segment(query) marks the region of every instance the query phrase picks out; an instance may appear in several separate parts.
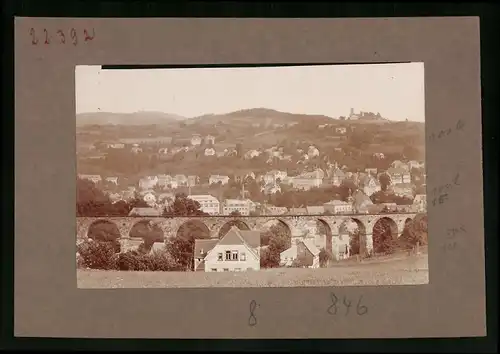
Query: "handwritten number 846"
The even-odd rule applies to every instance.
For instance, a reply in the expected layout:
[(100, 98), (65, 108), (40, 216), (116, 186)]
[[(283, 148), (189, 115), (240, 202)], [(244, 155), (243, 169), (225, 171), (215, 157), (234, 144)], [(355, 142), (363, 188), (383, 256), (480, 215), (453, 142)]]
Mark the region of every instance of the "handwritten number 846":
[[(342, 302), (339, 304), (339, 298), (333, 293), (330, 294), (331, 303), (327, 310), (330, 315), (337, 315), (341, 309), (346, 309), (343, 311), (345, 316), (348, 315), (352, 306), (352, 301), (345, 296), (342, 298)], [(364, 315), (368, 312), (368, 308), (362, 304), (362, 296), (360, 296), (357, 303), (356, 308), (356, 313), (360, 316)]]

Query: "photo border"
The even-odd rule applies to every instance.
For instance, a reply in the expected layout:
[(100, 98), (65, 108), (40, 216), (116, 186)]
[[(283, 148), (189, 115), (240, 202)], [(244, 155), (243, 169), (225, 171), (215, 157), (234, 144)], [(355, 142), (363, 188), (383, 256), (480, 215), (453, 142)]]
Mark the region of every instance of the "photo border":
[[(137, 289), (86, 291), (75, 287), (74, 252), (67, 252), (75, 238), (65, 238), (61, 230), (74, 231), (74, 199), (69, 198), (74, 185), (75, 171), (74, 163), (61, 165), (60, 161), (74, 161), (74, 120), (67, 117), (74, 109), (74, 84), (67, 73), (76, 64), (116, 61), (117, 57), (133, 62), (152, 61), (143, 48), (147, 45), (121, 20), (85, 19), (28, 19), (17, 19), (16, 40), (16, 219), (31, 221), (16, 225), (16, 336), (87, 337), (185, 337), (187, 331), (199, 328), (191, 337), (255, 338), (259, 337), (306, 338), (326, 336), (330, 338), (462, 336), (485, 335), (484, 267), (480, 261), (484, 258), (482, 213), (481, 132), (479, 66), (479, 24), (476, 18), (377, 19), (347, 20), (278, 20), (281, 27), (272, 31), (263, 22), (274, 20), (249, 20), (234, 26), (231, 34), (212, 22), (214, 33), (209, 32), (200, 21), (239, 21), (235, 20), (193, 20), (181, 20), (184, 31), (178, 31), (179, 20), (153, 20), (151, 34), (161, 26), (172, 29), (161, 34), (175, 50), (166, 51), (157, 43), (151, 48), (162, 61), (193, 61), (188, 57), (194, 53), (225, 59), (230, 51), (237, 61), (252, 55), (255, 62), (274, 61), (280, 56), (295, 57), (294, 63), (310, 56), (315, 61), (327, 55), (342, 63), (345, 57), (357, 57), (359, 61), (369, 62), (375, 52), (389, 62), (391, 56), (406, 57), (426, 64), (426, 132), (431, 133), (456, 125), (455, 116), (466, 123), (468, 140), (451, 135), (439, 142), (426, 143), (427, 171), (439, 171), (439, 175), (428, 174), (429, 190), (450, 182), (446, 172), (466, 171), (467, 175), (453, 194), (454, 202), (441, 207), (428, 209), (430, 229), (439, 230), (441, 240), (431, 237), (429, 248), (430, 285), (417, 287), (342, 288), (337, 291), (354, 296), (362, 294), (374, 304), (391, 299), (391, 311), (374, 306), (376, 314), (355, 320), (342, 319), (343, 324), (332, 337), (331, 318), (324, 317), (329, 293), (322, 289), (287, 289), (287, 295), (279, 289), (203, 289), (207, 293), (196, 298), (191, 289), (174, 290), (184, 299), (207, 299), (209, 292), (231, 292), (215, 297), (220, 304), (231, 303), (230, 319), (217, 329), (209, 318), (214, 316), (197, 301), (192, 308), (206, 315), (188, 324), (182, 321), (183, 316), (169, 314), (175, 321), (173, 328), (166, 322), (164, 297), (173, 289)], [(25, 34), (30, 26), (51, 28), (85, 26), (91, 23), (103, 37), (90, 51), (88, 45), (72, 48), (32, 46)], [(461, 213), (469, 218), (467, 238), (459, 238), (460, 250), (444, 255), (440, 251), (447, 227), (454, 227), (453, 221), (462, 220)], [(248, 304), (254, 297), (274, 310), (263, 313), (259, 326), (249, 328), (242, 319), (248, 312)], [(187, 34), (192, 41), (194, 29), (213, 39), (212, 46), (202, 43), (186, 47), (179, 36), (173, 37), (172, 32)], [(246, 55), (236, 35), (247, 35), (261, 49)], [(50, 197), (55, 205), (69, 205), (60, 214), (43, 206), (44, 197)], [(158, 309), (130, 307), (138, 297), (146, 304), (163, 304)], [(335, 38), (335, 48), (326, 46), (321, 40), (327, 34)], [(116, 33), (127, 33), (127, 40), (119, 42), (122, 46), (116, 47)], [(43, 84), (49, 80), (56, 83), (51, 90), (43, 90)], [(365, 45), (358, 48), (349, 43), (354, 37)], [(137, 25), (141, 20), (130, 20), (144, 33), (147, 27)], [(100, 315), (98, 321), (90, 320), (90, 311)], [(131, 49), (135, 45), (143, 50), (127, 52), (123, 46)], [(133, 327), (121, 315), (135, 319)], [(273, 51), (266, 51), (266, 46), (277, 44)], [(476, 212), (464, 214), (466, 205)], [(46, 286), (48, 280), (60, 287)], [(63, 280), (70, 273), (74, 281)], [(310, 305), (304, 306), (304, 298), (310, 299)], [(468, 306), (460, 306), (467, 296)], [(287, 323), (286, 328), (279, 328), (278, 323)], [(106, 58), (112, 50), (115, 59)], [(247, 293), (260, 291), (259, 297)], [(37, 286), (37, 292), (30, 291), (31, 286)], [(298, 35), (306, 36), (300, 41), (296, 41)], [(432, 216), (439, 212), (439, 222)], [(210, 311), (217, 308), (211, 301)], [(41, 94), (47, 94), (46, 100), (41, 100)], [(451, 226), (439, 225), (451, 221)], [(447, 284), (439, 284), (440, 277)], [(26, 100), (33, 104), (21, 105)], [(250, 22), (259, 22), (255, 28)], [(452, 161), (461, 156), (462, 161)]]

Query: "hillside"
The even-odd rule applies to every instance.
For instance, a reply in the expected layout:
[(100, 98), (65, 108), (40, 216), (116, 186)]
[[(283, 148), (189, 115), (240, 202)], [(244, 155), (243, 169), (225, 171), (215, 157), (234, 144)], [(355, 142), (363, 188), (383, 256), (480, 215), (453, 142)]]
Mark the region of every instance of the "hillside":
[(160, 125), (172, 123), (184, 120), (186, 118), (178, 115), (159, 112), (145, 111), (129, 113), (94, 112), (96, 113), (82, 113), (76, 115), (76, 126), (95, 125), (130, 125), (134, 126), (143, 125)]
[(192, 118), (186, 121), (187, 125), (205, 126), (226, 124), (230, 124), (234, 126), (250, 126), (253, 124), (269, 125), (274, 124), (301, 123), (306, 121), (311, 124), (324, 124), (331, 123), (333, 118), (321, 115), (296, 114), (284, 112), (263, 108), (255, 108), (251, 109), (248, 109), (236, 111), (224, 114), (209, 114)]

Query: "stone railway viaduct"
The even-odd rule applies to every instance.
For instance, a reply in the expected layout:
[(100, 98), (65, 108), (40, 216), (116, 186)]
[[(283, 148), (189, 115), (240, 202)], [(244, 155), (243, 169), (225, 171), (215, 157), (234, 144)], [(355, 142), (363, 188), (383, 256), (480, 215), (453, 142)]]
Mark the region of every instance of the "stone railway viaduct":
[(137, 223), (146, 222), (157, 226), (163, 231), (164, 237), (176, 236), (180, 226), (190, 222), (200, 222), (205, 225), (211, 238), (219, 238), (222, 227), (228, 223), (237, 221), (250, 230), (262, 230), (266, 223), (272, 220), (277, 220), (289, 229), (292, 241), (302, 238), (310, 230), (315, 228), (318, 221), (324, 225), (326, 230), (325, 247), (331, 248), (331, 244), (339, 234), (340, 228), (346, 221), (351, 220), (357, 223), (360, 231), (360, 243), (365, 251), (370, 252), (373, 248), (373, 232), (375, 224), (383, 219), (389, 223), (393, 238), (397, 238), (402, 233), (407, 222), (413, 220), (417, 213), (384, 213), (382, 214), (355, 214), (325, 215), (301, 215), (295, 216), (287, 215), (265, 216), (214, 216), (192, 217), (175, 217), (171, 218), (161, 217), (77, 217), (77, 240), (82, 240), (88, 238), (89, 230), (92, 225), (96, 223), (105, 222), (114, 224), (119, 231), (122, 248), (128, 249), (137, 245), (143, 240), (130, 237), (131, 230)]

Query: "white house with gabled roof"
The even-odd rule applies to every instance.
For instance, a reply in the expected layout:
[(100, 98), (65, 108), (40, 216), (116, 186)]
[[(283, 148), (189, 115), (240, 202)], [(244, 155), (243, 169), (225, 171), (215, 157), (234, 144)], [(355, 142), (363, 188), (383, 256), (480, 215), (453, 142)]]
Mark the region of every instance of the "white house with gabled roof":
[(204, 258), (200, 260), (200, 258), (196, 253), (194, 258), (199, 260), (196, 269), (204, 268), (205, 272), (218, 272), (260, 270), (260, 231), (241, 230), (233, 225), (230, 230), (217, 242), (212, 242), (204, 240), (195, 240), (195, 254), (197, 250), (201, 255), (205, 254)]

